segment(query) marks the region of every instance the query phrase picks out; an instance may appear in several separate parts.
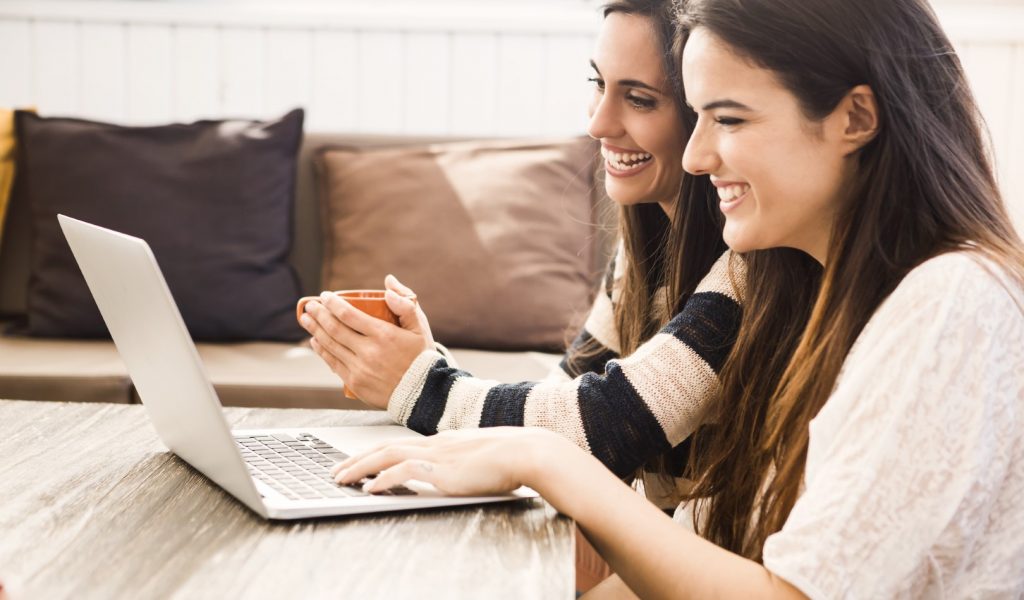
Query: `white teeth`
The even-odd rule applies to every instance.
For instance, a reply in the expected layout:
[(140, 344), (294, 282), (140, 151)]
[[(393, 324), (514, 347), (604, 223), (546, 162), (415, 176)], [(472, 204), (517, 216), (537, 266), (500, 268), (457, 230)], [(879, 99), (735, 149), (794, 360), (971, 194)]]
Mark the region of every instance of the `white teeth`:
[(722, 201), (727, 202), (731, 201), (744, 195), (748, 192), (751, 186), (744, 184), (737, 184), (735, 185), (726, 186), (718, 188), (718, 195)]
[(652, 158), (651, 154), (646, 152), (634, 153), (620, 153), (608, 150), (602, 146), (601, 149), (601, 155), (615, 170), (626, 171), (637, 168)]

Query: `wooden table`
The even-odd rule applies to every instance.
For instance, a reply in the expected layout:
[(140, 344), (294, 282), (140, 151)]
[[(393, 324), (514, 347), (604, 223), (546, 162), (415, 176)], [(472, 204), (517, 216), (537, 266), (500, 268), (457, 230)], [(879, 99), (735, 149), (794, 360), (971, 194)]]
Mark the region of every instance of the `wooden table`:
[[(574, 525), (539, 499), (499, 505), (278, 523), (264, 521), (163, 447), (140, 405), (0, 401), (0, 578), (12, 600), (48, 598), (573, 598)], [(383, 412), (297, 409), (225, 409), (231, 427), (363, 425), (388, 423)]]

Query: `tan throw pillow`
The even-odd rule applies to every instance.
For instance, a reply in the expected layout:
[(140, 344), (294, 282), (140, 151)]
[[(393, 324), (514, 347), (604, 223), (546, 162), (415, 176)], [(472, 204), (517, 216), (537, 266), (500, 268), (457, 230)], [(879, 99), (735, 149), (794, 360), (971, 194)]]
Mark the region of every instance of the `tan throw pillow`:
[(453, 346), (505, 350), (561, 350), (566, 343), (566, 329), (589, 305), (592, 276), (599, 269), (595, 236), (594, 160), (597, 144), (586, 137), (549, 141), (462, 142), (380, 149), (324, 148), (318, 153), (317, 162), (325, 241), (322, 284), (327, 289), (381, 288), (386, 274), (392, 273), (416, 291), (438, 342)]
[(2, 236), (3, 227), (15, 172), (14, 156), (15, 146), (14, 123), (14, 111), (0, 108), (0, 236)]

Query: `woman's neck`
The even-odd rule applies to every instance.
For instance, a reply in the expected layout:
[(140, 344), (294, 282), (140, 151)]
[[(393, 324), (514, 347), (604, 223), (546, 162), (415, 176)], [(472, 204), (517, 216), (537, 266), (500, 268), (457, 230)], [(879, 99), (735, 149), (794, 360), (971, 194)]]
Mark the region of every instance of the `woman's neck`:
[(658, 203), (667, 216), (671, 222), (674, 218), (676, 199), (668, 201), (659, 201)]

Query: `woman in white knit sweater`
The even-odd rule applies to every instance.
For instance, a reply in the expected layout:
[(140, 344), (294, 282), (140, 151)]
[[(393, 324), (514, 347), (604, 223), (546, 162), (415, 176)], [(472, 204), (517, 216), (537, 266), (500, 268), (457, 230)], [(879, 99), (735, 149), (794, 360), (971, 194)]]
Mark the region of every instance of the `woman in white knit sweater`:
[[(384, 489), (414, 476), (452, 493), (494, 492), (528, 484), (576, 521), (617, 573), (590, 593), (595, 597), (1020, 597), (1024, 592), (1024, 319), (1024, 246), (1010, 224), (988, 161), (976, 107), (956, 54), (925, 0), (696, 0), (681, 11), (685, 44), (682, 69), (687, 98), (699, 116), (683, 162), (688, 171), (717, 185), (728, 245), (754, 261), (762, 248), (794, 247), (824, 265), (824, 280), (798, 347), (780, 373), (764, 367), (774, 353), (771, 324), (782, 306), (748, 301), (735, 347), (721, 370), (722, 390), (698, 422), (730, 420), (731, 427), (698, 432), (691, 465), (698, 482), (689, 501), (679, 507), (676, 523), (634, 495), (591, 456), (542, 428), (517, 428), (453, 432), (372, 451), (338, 466), (338, 481), (349, 482), (380, 471), (370, 489)], [(768, 381), (772, 393), (756, 394)]]

